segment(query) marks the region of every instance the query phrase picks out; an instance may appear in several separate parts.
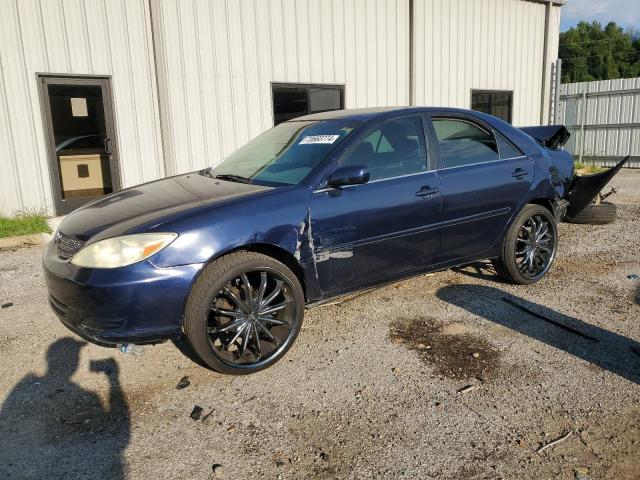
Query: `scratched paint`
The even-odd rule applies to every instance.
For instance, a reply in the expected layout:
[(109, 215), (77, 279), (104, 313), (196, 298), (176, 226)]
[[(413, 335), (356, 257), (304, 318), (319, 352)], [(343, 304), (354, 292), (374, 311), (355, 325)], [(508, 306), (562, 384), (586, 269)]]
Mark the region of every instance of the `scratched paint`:
[(344, 259), (353, 257), (353, 250), (345, 250), (343, 251), (336, 251), (328, 252), (330, 251), (318, 252), (316, 255), (316, 259), (318, 263), (326, 261), (332, 258), (337, 259)]

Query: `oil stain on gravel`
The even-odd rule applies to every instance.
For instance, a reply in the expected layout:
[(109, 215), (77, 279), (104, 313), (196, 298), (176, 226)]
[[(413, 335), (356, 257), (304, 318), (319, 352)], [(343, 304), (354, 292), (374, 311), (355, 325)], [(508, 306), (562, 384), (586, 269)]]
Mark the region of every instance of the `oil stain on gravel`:
[(492, 377), (499, 367), (500, 357), (500, 352), (487, 341), (482, 338), (472, 335), (468, 327), (459, 323), (443, 324), (432, 318), (421, 317), (410, 319), (401, 319), (394, 322), (390, 325), (390, 337), (392, 341), (418, 353), (421, 359), (435, 370), (437, 374), (454, 379), (463, 379), (476, 378), (484, 380)]

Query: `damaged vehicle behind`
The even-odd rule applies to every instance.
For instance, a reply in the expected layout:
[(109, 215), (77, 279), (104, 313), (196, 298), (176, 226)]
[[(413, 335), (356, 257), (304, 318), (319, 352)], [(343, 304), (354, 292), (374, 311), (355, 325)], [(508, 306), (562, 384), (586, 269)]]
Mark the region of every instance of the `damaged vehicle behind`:
[(492, 259), (499, 275), (510, 282), (529, 285), (543, 278), (553, 264), (558, 244), (557, 222), (580, 213), (619, 167), (586, 182), (574, 176), (572, 157), (560, 148), (569, 136), (564, 127), (537, 127), (518, 129), (494, 117), (477, 112), (455, 109), (414, 107), (325, 112), (287, 121), (269, 130), (211, 168), (130, 188), (99, 199), (67, 215), (43, 255), (51, 308), (69, 329), (100, 345), (151, 344), (184, 336), (201, 360), (216, 371), (232, 374), (251, 373), (272, 365), (288, 351), (300, 330), (305, 308), (354, 291), (481, 259)]

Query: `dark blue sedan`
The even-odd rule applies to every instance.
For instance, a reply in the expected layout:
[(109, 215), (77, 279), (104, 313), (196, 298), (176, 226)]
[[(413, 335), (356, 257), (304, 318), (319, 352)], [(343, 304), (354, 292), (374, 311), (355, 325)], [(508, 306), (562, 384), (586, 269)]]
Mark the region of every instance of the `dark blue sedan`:
[(431, 108), (394, 108), (326, 112), (290, 120), (262, 134), (212, 168), (152, 182), (102, 197), (67, 216), (43, 256), (51, 307), (68, 328), (91, 341), (106, 346), (155, 343), (184, 336), (202, 361), (217, 371), (234, 374), (251, 373), (273, 364), (288, 351), (300, 330), (305, 308), (347, 293), (407, 277), (487, 258), (493, 259), (498, 275), (509, 281), (526, 285), (540, 280), (551, 268), (557, 249), (557, 222), (571, 209), (578, 210), (589, 195), (572, 188), (573, 161), (560, 147), (567, 137), (564, 127), (541, 127), (521, 130), (487, 114), (455, 109)]

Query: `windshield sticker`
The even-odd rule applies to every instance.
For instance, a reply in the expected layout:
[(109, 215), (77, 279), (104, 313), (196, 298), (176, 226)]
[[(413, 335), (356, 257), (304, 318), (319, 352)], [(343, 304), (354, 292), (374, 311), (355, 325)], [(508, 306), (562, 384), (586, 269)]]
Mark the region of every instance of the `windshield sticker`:
[(300, 145), (305, 144), (333, 144), (341, 135), (314, 135), (312, 136), (307, 136), (299, 142)]

